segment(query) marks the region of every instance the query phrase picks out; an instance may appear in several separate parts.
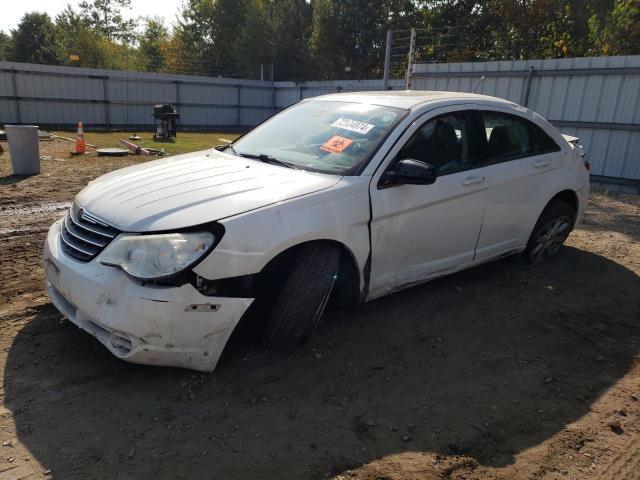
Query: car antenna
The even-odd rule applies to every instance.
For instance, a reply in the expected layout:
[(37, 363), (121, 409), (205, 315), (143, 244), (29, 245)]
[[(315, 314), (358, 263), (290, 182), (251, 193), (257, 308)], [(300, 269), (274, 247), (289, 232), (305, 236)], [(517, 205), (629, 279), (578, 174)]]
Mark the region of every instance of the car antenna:
[(483, 74), (479, 80), (479, 81), (475, 88), (473, 92), (474, 94), (477, 93), (477, 92), (482, 85), (482, 84), (486, 77)]

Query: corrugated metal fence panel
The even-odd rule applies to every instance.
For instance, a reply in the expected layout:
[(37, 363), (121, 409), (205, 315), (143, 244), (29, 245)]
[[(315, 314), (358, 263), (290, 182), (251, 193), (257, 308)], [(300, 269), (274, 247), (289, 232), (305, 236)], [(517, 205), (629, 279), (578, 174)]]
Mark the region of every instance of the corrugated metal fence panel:
[(5, 119), (4, 123), (12, 123), (17, 122), (16, 109), (16, 101), (6, 97), (10, 97), (14, 95), (12, 78), (12, 74), (9, 72), (0, 71), (0, 119)]
[[(379, 90), (382, 86), (382, 80), (295, 83), (289, 82), (264, 82), (252, 80), (135, 72), (0, 62), (0, 123), (37, 123), (43, 125), (71, 126), (81, 119), (90, 127), (151, 127), (154, 123), (151, 106), (160, 103), (174, 104), (181, 115), (180, 123), (187, 127), (250, 126), (260, 123), (274, 113), (295, 103), (301, 99), (340, 91)], [(391, 88), (403, 88), (404, 80), (391, 80)], [(14, 93), (12, 74), (16, 79), (18, 102)], [(19, 103), (19, 116), (15, 104)]]
[(528, 71), (533, 68), (527, 106), (556, 124), (562, 132), (579, 137), (589, 156), (594, 174), (632, 180), (640, 180), (640, 56), (621, 56), (539, 60), (506, 62), (487, 62), (436, 64), (417, 64), (414, 69), (413, 89), (475, 92), (504, 98), (521, 104), (525, 103)]
[[(382, 89), (382, 80), (327, 81), (298, 84), (291, 82), (275, 82), (119, 71), (0, 62), (0, 123), (28, 123), (72, 126), (80, 119), (90, 126), (104, 127), (153, 126), (152, 106), (157, 103), (176, 104), (183, 126), (203, 128), (249, 126), (259, 123), (274, 113), (303, 99), (330, 93)], [(522, 103), (528, 98), (527, 105), (558, 125), (562, 132), (579, 136), (588, 151), (594, 174), (629, 179), (640, 179), (640, 56), (626, 56), (481, 63), (417, 64), (414, 69), (413, 89), (429, 90), (474, 91)], [(404, 79), (390, 81), (392, 89), (404, 89)], [(527, 78), (531, 67), (535, 74)]]
[[(88, 126), (110, 127), (141, 126), (151, 127), (154, 123), (152, 108), (153, 104), (168, 103), (175, 105), (180, 113), (182, 125), (202, 128), (220, 126), (256, 125), (273, 113), (273, 83), (252, 80), (215, 78), (196, 76), (134, 72), (0, 62), (0, 123), (34, 123), (65, 126), (72, 126), (81, 118)], [(15, 75), (20, 107), (20, 117), (18, 121), (12, 75)]]
[[(308, 82), (301, 84), (297, 84), (293, 82), (275, 82), (276, 94), (276, 105), (278, 109), (286, 108), (302, 99), (339, 92), (366, 91), (372, 91), (381, 90), (383, 86), (382, 80), (345, 80), (341, 81), (320, 81)], [(389, 81), (389, 87), (395, 90), (404, 88), (405, 83), (403, 79), (394, 79)]]

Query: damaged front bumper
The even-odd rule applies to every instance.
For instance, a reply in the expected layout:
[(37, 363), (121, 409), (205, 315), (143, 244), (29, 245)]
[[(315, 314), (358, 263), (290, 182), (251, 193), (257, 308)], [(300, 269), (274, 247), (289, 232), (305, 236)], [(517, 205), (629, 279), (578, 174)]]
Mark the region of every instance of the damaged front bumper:
[(180, 367), (203, 371), (213, 371), (231, 333), (254, 299), (248, 298), (224, 298), (204, 296), (188, 283), (179, 287), (166, 287), (143, 285), (130, 278), (120, 270), (99, 264), (99, 257), (88, 263), (81, 262), (67, 256), (61, 249), (59, 236), (60, 220), (50, 228), (44, 249), (44, 263), (48, 293), (54, 305), (72, 322), (98, 339), (117, 357), (133, 363)]

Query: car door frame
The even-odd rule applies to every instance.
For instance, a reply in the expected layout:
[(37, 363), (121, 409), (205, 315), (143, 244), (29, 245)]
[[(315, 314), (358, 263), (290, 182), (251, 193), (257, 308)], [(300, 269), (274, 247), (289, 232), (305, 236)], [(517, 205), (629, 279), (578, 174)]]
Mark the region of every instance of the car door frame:
[[(396, 275), (394, 281), (384, 281), (375, 270), (376, 247), (375, 242), (375, 225), (374, 197), (378, 191), (390, 188), (399, 188), (381, 185), (382, 177), (392, 166), (398, 155), (408, 140), (427, 122), (444, 115), (460, 112), (471, 113), (470, 124), (472, 135), (479, 135), (474, 112), (480, 107), (474, 102), (460, 102), (460, 103), (436, 106), (418, 114), (405, 126), (403, 131), (395, 137), (392, 145), (386, 149), (385, 155), (378, 165), (373, 175), (370, 183), (371, 219), (370, 229), (372, 258), (369, 272), (367, 300), (371, 299), (402, 288), (472, 266), (475, 253), (475, 248), (482, 226), (482, 212), (480, 215), (474, 240), (472, 252), (462, 261), (456, 264), (448, 262), (435, 270), (426, 270), (404, 275)], [(469, 168), (453, 171), (439, 177), (440, 178), (459, 176), (466, 174), (470, 177), (475, 176), (471, 173), (485, 167), (481, 165), (476, 168)], [(486, 178), (483, 185), (466, 185), (469, 193), (462, 196), (480, 192), (486, 189)], [(426, 189), (432, 185), (415, 186)], [(479, 162), (483, 158), (478, 158)]]
[[(485, 158), (484, 163), (487, 168), (489, 181), (485, 216), (476, 251), (476, 262), (484, 262), (514, 252), (522, 251), (526, 245), (534, 225), (549, 199), (561, 189), (563, 176), (553, 174), (563, 166), (563, 161), (568, 151), (554, 130), (547, 127), (547, 122), (534, 112), (528, 109), (494, 105), (477, 105), (479, 129), (485, 130), (483, 112), (510, 115), (521, 119), (538, 127), (555, 142), (559, 150), (541, 153), (531, 153), (508, 159), (490, 162), (488, 158), (488, 140), (485, 136)], [(495, 211), (496, 201), (501, 196), (511, 198), (511, 212), (507, 211), (510, 205), (504, 204), (502, 212)], [(517, 223), (499, 225), (501, 218), (518, 218)], [(510, 188), (520, 197), (513, 198), (504, 191)], [(501, 238), (498, 231), (500, 228), (512, 232)], [(531, 196), (525, 195), (526, 191), (533, 192)], [(528, 202), (525, 207), (522, 202)], [(531, 188), (535, 184), (536, 189)]]

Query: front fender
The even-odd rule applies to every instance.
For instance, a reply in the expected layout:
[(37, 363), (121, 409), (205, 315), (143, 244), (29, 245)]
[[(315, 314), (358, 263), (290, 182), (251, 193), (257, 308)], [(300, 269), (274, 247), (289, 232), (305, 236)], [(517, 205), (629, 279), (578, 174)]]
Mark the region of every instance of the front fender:
[(226, 232), (222, 240), (210, 255), (193, 269), (195, 273), (209, 280), (213, 280), (259, 273), (273, 258), (290, 248), (305, 242), (317, 240), (329, 240), (341, 243), (354, 255), (362, 281), (363, 269), (370, 251), (369, 236), (369, 197), (368, 188), (370, 177), (347, 177), (334, 187), (222, 220)]

